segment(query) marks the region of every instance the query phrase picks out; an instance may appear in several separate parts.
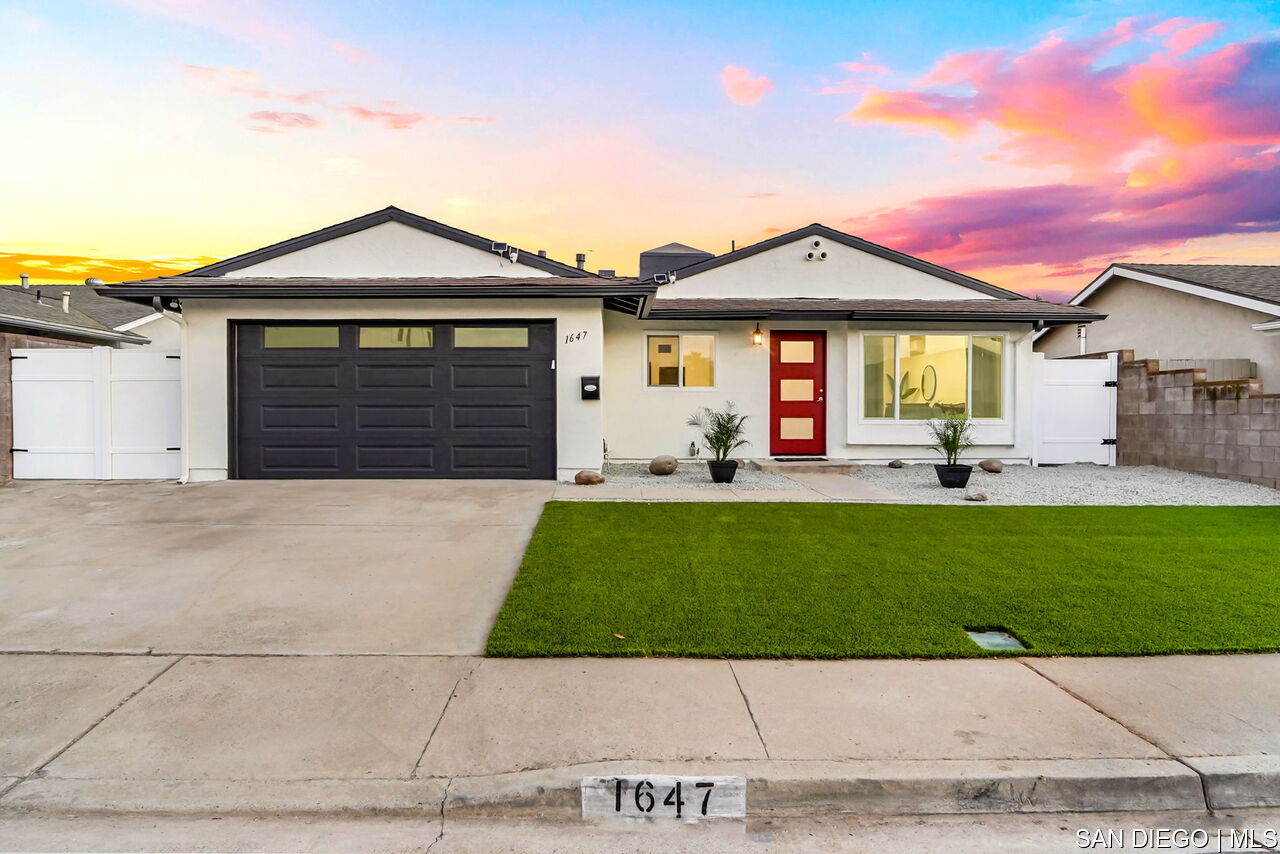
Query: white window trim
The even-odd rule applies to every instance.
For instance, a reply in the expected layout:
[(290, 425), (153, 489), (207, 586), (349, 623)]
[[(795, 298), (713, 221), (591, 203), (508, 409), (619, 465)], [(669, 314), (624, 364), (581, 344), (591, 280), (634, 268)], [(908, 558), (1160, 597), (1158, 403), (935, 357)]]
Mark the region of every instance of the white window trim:
[[(641, 362), (642, 375), (641, 380), (643, 390), (657, 392), (703, 392), (714, 391), (719, 388), (720, 373), (719, 364), (719, 347), (718, 332), (714, 330), (705, 330), (687, 329), (666, 331), (658, 330), (645, 330), (641, 340), (642, 355)], [(683, 370), (683, 336), (708, 336), (712, 338), (713, 344), (712, 364), (713, 368), (713, 384), (709, 386), (685, 386)], [(680, 372), (680, 384), (672, 386), (651, 385), (649, 382), (648, 347), (650, 337), (677, 337), (679, 342), (677, 355)]]
[[(898, 337), (904, 335), (966, 336), (969, 340), (969, 356), (967, 360), (966, 395), (966, 412), (971, 413), (972, 409), (973, 372), (972, 337), (997, 337), (1002, 339), (1001, 372), (1001, 406), (1002, 414), (1000, 418), (976, 418), (969, 416), (975, 426), (1004, 426), (1012, 423), (1010, 418), (1011, 400), (1010, 335), (1007, 331), (959, 330), (884, 329), (886, 330), (861, 330), (858, 337), (858, 366), (856, 388), (857, 423), (861, 425), (926, 425), (929, 419), (901, 419), (897, 417), (900, 402), (897, 398), (898, 370)], [(895, 416), (891, 418), (870, 418), (865, 415), (865, 363), (866, 353), (865, 340), (867, 336), (877, 337), (892, 336), (894, 340), (894, 406)]]

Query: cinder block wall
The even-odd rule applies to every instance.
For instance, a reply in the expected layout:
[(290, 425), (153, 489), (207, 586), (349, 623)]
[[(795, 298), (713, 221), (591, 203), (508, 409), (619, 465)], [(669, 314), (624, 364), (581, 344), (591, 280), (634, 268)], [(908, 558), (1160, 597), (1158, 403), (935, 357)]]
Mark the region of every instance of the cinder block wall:
[(1280, 394), (1264, 394), (1262, 384), (1255, 380), (1205, 382), (1205, 370), (1194, 368), (1160, 371), (1155, 360), (1122, 361), (1119, 370), (1117, 437), (1117, 464), (1122, 465), (1153, 465), (1280, 488)]
[(0, 440), (4, 443), (0, 451), (0, 482), (11, 479), (13, 470), (11, 449), (13, 445), (13, 418), (12, 361), (10, 357), (13, 349), (32, 348), (74, 348), (92, 346), (83, 343), (33, 336), (15, 332), (0, 332), (0, 359), (4, 360), (0, 366)]

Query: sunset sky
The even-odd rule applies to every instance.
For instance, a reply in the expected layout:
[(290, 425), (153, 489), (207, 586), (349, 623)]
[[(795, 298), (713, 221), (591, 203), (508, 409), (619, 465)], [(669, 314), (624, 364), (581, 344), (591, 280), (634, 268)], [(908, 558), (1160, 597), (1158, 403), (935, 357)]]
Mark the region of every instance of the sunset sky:
[(1064, 299), (1114, 259), (1280, 264), (1280, 2), (964, 2), (882, 3), (644, 2), (268, 2), (264, 0), (0, 0), (3, 208), (0, 212), (0, 282), (70, 282), (96, 275), (110, 282), (177, 272), (391, 205), (568, 261), (586, 251), (589, 266), (634, 274), (639, 251), (675, 240), (720, 253), (815, 220), (1026, 293)]

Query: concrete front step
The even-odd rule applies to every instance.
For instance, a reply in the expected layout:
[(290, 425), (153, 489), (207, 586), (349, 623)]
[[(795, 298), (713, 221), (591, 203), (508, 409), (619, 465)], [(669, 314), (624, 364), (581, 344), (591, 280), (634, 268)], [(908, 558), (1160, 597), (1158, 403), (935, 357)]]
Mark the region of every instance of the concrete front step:
[(773, 458), (759, 458), (746, 461), (749, 467), (758, 470), (786, 475), (801, 473), (854, 474), (863, 470), (860, 464), (847, 460), (824, 460)]
[[(731, 775), (748, 777), (747, 801), (749, 818), (816, 818), (841, 815), (915, 815), (1055, 812), (1193, 811), (1207, 808), (1200, 777), (1183, 763), (1169, 759), (1060, 759), (1056, 760), (816, 761), (603, 762), (475, 777), (282, 781), (170, 780), (127, 780), (34, 778), (18, 784), (0, 800), (0, 817), (7, 813), (80, 814), (143, 813), (197, 815), (228, 814), (276, 814), (409, 815), (466, 818), (530, 818), (568, 821), (580, 819), (580, 782), (583, 777), (629, 774)], [(1256, 764), (1246, 788), (1234, 777), (1235, 788), (1211, 796), (1217, 809), (1267, 802), (1264, 791), (1279, 792), (1275, 775), (1259, 774)]]

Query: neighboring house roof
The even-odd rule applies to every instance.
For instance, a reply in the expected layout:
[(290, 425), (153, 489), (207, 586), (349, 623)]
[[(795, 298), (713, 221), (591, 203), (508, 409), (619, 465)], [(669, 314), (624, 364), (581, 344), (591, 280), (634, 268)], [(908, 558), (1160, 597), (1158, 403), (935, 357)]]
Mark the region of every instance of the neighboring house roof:
[(832, 299), (780, 298), (762, 299), (739, 298), (660, 298), (653, 301), (648, 314), (650, 318), (693, 318), (706, 317), (749, 319), (788, 318), (836, 318), (852, 320), (889, 320), (1042, 321), (1049, 324), (1088, 322), (1100, 320), (1106, 316), (1089, 309), (1028, 299), (992, 300), (980, 299), (964, 300)]
[(10, 286), (0, 286), (0, 325), (19, 328), (47, 337), (61, 337), (98, 342), (148, 343), (149, 339), (135, 333), (116, 330), (76, 308), (74, 296), (70, 312), (64, 312), (62, 306), (62, 293), (78, 286), (33, 285), (26, 289)]
[(1252, 325), (1255, 330), (1266, 332), (1280, 331), (1280, 266), (1196, 264), (1153, 264), (1124, 262), (1111, 265), (1070, 300), (1069, 305), (1084, 306), (1091, 297), (1116, 277), (1137, 281), (1268, 314), (1274, 314), (1278, 317)]
[[(390, 206), (384, 209), (220, 261), (188, 272), (185, 276), (221, 276), (287, 254), (389, 222), (395, 222), (487, 252), (492, 252), (493, 240)], [(537, 254), (511, 247), (519, 252), (519, 263), (559, 276), (570, 277), (583, 277), (591, 275), (584, 270)]]
[(154, 309), (100, 295), (90, 286), (81, 284), (61, 285), (31, 285), (25, 289), (18, 285), (6, 285), (0, 287), (9, 290), (28, 293), (40, 290), (45, 300), (52, 303), (55, 296), (60, 306), (61, 294), (69, 291), (71, 307), (111, 328), (116, 329), (156, 314)]
[(1280, 266), (1246, 265), (1138, 264), (1123, 263), (1112, 265), (1117, 269), (1144, 272), (1187, 283), (1196, 284), (1239, 296), (1250, 297), (1274, 303), (1280, 308)]
[(680, 254), (699, 256), (704, 256), (710, 253), (688, 245), (676, 242), (672, 242), (663, 246), (645, 251), (648, 253), (673, 255)]
[(677, 279), (684, 279), (796, 241), (805, 237), (816, 236), (880, 257), (978, 292), (1004, 299), (1028, 299), (1022, 295), (990, 284), (966, 275), (817, 223), (809, 225), (754, 244), (674, 270)]

